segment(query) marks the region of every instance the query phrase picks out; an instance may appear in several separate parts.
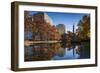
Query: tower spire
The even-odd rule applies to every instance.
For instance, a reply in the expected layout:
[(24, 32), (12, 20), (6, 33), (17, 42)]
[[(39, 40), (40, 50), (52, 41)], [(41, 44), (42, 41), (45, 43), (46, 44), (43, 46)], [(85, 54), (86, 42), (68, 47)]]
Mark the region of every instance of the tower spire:
[(75, 27), (73, 23), (73, 25), (73, 34), (75, 31), (74, 32)]
[[(73, 25), (73, 39), (72, 37), (74, 43), (75, 41), (75, 33), (74, 35), (75, 31), (74, 32), (75, 28), (74, 23)], [(75, 56), (75, 50), (74, 50), (75, 48), (75, 44), (73, 44), (73, 56)]]

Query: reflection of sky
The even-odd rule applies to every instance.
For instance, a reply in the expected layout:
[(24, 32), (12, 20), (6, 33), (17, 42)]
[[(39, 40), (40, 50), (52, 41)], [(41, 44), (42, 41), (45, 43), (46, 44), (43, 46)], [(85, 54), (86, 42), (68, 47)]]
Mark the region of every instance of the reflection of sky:
[[(54, 25), (63, 24), (65, 25), (66, 29), (66, 31), (72, 31), (73, 25), (74, 24), (77, 29), (77, 25), (80, 19), (82, 19), (83, 16), (87, 14), (79, 13), (65, 13), (51, 12), (46, 12), (48, 15), (52, 20)], [(31, 16), (36, 13), (38, 12), (30, 11), (29, 14)]]
[(57, 55), (52, 58), (55, 60), (63, 60), (68, 59), (66, 60), (71, 59), (78, 59), (79, 57), (79, 56), (76, 52), (76, 50), (74, 50), (74, 56), (73, 53), (73, 49), (69, 50), (68, 51), (66, 47), (65, 52), (63, 57), (61, 57)]

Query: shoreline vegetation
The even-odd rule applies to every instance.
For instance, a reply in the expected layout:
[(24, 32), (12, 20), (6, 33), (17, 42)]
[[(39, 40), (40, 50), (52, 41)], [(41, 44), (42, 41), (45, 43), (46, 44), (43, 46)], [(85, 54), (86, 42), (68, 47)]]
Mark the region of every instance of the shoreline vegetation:
[[(24, 44), (25, 46), (29, 46), (34, 44), (45, 44), (46, 43), (46, 44), (52, 44), (52, 43), (64, 43), (64, 42), (61, 41), (55, 41), (55, 40), (54, 41), (32, 41), (32, 40), (26, 40), (26, 41), (24, 41)], [(82, 41), (73, 41), (71, 43), (81, 43), (81, 42), (90, 42), (89, 38), (88, 40), (82, 40)], [(65, 43), (66, 43), (66, 42)]]

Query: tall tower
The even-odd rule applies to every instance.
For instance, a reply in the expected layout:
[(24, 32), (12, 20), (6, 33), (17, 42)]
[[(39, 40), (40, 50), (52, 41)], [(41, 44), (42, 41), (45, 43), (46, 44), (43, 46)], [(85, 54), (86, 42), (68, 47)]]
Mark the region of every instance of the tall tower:
[(75, 27), (73, 23), (73, 34), (74, 32)]
[[(72, 38), (73, 42), (76, 42), (75, 41), (75, 30), (74, 32), (75, 28), (74, 23), (73, 25), (73, 37)], [(73, 43), (73, 56), (75, 56), (75, 49), (74, 51), (75, 47), (75, 44)]]

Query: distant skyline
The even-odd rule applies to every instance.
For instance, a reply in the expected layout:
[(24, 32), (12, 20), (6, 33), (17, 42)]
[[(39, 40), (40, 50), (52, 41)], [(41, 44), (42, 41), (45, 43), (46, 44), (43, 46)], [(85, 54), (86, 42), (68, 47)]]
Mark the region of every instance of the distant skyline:
[[(73, 29), (73, 25), (74, 25), (76, 30), (77, 26), (77, 25), (80, 20), (81, 20), (84, 15), (88, 15), (90, 14), (78, 13), (69, 13), (65, 12), (67, 13), (55, 12), (44, 12), (48, 14), (47, 15), (52, 19), (53, 25), (55, 25), (55, 26), (59, 24), (64, 24), (66, 29), (66, 33), (68, 31), (72, 31)], [(40, 11), (29, 11), (29, 15), (31, 16), (39, 12)]]

